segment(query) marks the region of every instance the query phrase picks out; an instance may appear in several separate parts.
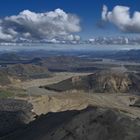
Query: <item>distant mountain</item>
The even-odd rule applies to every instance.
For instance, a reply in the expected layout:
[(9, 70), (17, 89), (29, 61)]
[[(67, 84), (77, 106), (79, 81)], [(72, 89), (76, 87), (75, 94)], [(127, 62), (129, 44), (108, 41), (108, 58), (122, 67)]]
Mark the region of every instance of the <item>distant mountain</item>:
[(140, 77), (138, 74), (132, 73), (123, 72), (113, 71), (100, 71), (93, 74), (86, 76), (79, 76), (73, 77), (69, 79), (65, 80), (55, 84), (45, 86), (44, 88), (51, 90), (59, 91), (59, 92), (71, 90), (83, 90), (87, 92), (100, 93), (123, 93), (140, 92)]
[(75, 56), (66, 56), (60, 55), (62, 56), (52, 56), (45, 59), (41, 61), (41, 66), (47, 67), (50, 70), (48, 71), (59, 72), (67, 72), (65, 71), (72, 72), (88, 72), (100, 70), (101, 69), (97, 67), (92, 63), (102, 61), (102, 59), (91, 59)]
[(7, 85), (11, 84), (11, 79), (12, 81), (17, 80), (25, 80), (30, 79), (45, 78), (52, 76), (52, 75), (48, 70), (46, 67), (38, 66), (39, 65), (27, 64), (14, 64), (16, 65), (12, 65), (5, 68), (1, 68), (0, 71), (0, 86), (9, 86)]
[(42, 59), (37, 57), (36, 57), (29, 61), (30, 64), (41, 65), (42, 63), (41, 64)]
[(17, 61), (21, 60), (20, 56), (18, 54), (14, 53), (4, 53), (0, 54), (0, 61)]
[(51, 75), (47, 68), (45, 67), (46, 68), (37, 65), (29, 64), (15, 64), (17, 65), (13, 65), (6, 68), (7, 74), (12, 76), (16, 76), (18, 78), (25, 78), (23, 79), (30, 78), (42, 78), (49, 77)]
[(140, 50), (129, 50), (127, 51), (121, 51), (117, 52), (110, 57), (120, 60), (133, 61), (140, 62)]

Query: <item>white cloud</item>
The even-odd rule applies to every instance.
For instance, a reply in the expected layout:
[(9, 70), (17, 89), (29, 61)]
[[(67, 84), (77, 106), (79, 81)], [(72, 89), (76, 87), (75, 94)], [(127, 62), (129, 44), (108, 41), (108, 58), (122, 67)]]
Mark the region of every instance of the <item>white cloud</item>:
[(80, 41), (81, 37), (79, 35), (75, 35), (75, 41)]
[(131, 18), (130, 13), (130, 7), (122, 6), (115, 6), (112, 11), (108, 11), (107, 5), (106, 7), (104, 4), (102, 14), (102, 20), (107, 21), (114, 24), (114, 25), (118, 27), (121, 31), (126, 32), (140, 33), (140, 12), (137, 11), (136, 10)]
[(57, 10), (43, 13), (38, 13), (32, 12), (28, 10), (25, 10), (21, 12), (17, 15), (6, 17), (4, 19), (0, 19), (0, 40), (17, 40), (21, 38), (27, 40), (41, 40), (45, 39), (52, 40), (50, 39), (62, 40), (68, 38), (71, 34), (79, 32), (81, 30), (80, 25), (80, 20), (76, 15), (67, 13), (60, 9), (55, 9)]
[(102, 20), (105, 20), (105, 22), (107, 18), (106, 18), (108, 10), (108, 7), (105, 5), (103, 5), (102, 16)]
[(69, 35), (65, 38), (65, 40), (70, 41), (79, 41), (80, 40), (80, 36), (76, 35), (71, 35), (73, 34)]
[(2, 30), (2, 27), (0, 27), (0, 40), (3, 40), (8, 41), (13, 39), (12, 35), (4, 33)]

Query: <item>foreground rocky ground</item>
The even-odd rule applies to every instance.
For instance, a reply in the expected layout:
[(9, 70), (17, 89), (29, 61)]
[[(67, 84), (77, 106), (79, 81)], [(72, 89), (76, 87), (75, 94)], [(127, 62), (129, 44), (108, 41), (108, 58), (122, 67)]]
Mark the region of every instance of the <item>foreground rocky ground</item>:
[(69, 111), (57, 113), (50, 113), (44, 116), (42, 116), (38, 119), (30, 124), (25, 128), (20, 130), (18, 130), (14, 133), (2, 138), (2, 140), (94, 140), (139, 140), (140, 138), (140, 132), (139, 134), (140, 126), (140, 121), (139, 119), (135, 119), (133, 120), (126, 116), (119, 113), (119, 112), (112, 110), (109, 109), (97, 108), (90, 107), (81, 111)]
[(0, 135), (1, 137), (6, 135), (12, 132), (17, 130), (18, 129), (19, 129), (30, 122), (34, 119), (34, 116), (32, 112), (33, 107), (32, 104), (31, 104), (26, 101), (22, 100), (6, 99), (0, 99)]
[[(94, 138), (96, 140), (139, 140), (140, 138), (139, 132), (140, 126), (140, 109), (137, 107), (130, 107), (138, 100), (139, 96), (133, 95), (127, 95), (101, 94), (96, 94), (74, 93), (60, 93), (58, 94), (54, 94), (38, 96), (32, 96), (29, 102), (16, 100), (9, 101), (6, 100), (4, 104), (2, 103), (5, 109), (9, 110), (8, 120), (5, 114), (1, 115), (3, 117), (2, 121), (5, 120), (6, 123), (2, 122), (1, 128), (2, 132), (4, 127), (8, 126), (7, 132), (2, 134), (0, 140), (47, 140), (86, 140), (84, 139), (91, 140)], [(15, 123), (14, 119), (15, 120), (21, 120), (20, 123)], [(37, 116), (35, 122), (33, 117)], [(30, 124), (27, 123), (27, 117)], [(33, 116), (32, 120), (29, 116)], [(17, 115), (13, 116), (14, 112)], [(13, 126), (10, 128), (9, 130), (9, 126)], [(12, 122), (11, 124), (7, 122)], [(87, 106), (91, 106), (90, 108)], [(48, 113), (53, 112), (55, 113)]]
[[(24, 82), (15, 84), (10, 86), (18, 88), (24, 88), (26, 96), (22, 97), (14, 97), (18, 100), (0, 100), (1, 112), (0, 116), (1, 120), (0, 140), (65, 140), (93, 140), (93, 138), (96, 140), (139, 140), (140, 138), (139, 132), (140, 128), (140, 110), (138, 105), (140, 99), (140, 95), (120, 93), (115, 94), (99, 93), (86, 92), (81, 90), (76, 90), (61, 92), (52, 91), (39, 88), (40, 85), (43, 85), (56, 83), (71, 77), (72, 76), (77, 76), (78, 74), (68, 73), (62, 73), (59, 75), (46, 79), (41, 79)], [(78, 75), (89, 75), (87, 74), (80, 74)]]
[(82, 92), (68, 93), (63, 93), (47, 95), (37, 96), (32, 96), (29, 102), (32, 103), (34, 112), (39, 115), (48, 113), (49, 112), (57, 112), (69, 110), (80, 110), (85, 108), (90, 105), (92, 106), (99, 107), (104, 107), (112, 109), (115, 109), (121, 112), (121, 113), (125, 113), (128, 116), (135, 118), (140, 117), (140, 110), (138, 107), (134, 107), (130, 106), (133, 105), (138, 98), (139, 100), (139, 96), (135, 95), (130, 95), (126, 94), (122, 95), (122, 94), (117, 95), (111, 94), (88, 94), (84, 93), (81, 91)]

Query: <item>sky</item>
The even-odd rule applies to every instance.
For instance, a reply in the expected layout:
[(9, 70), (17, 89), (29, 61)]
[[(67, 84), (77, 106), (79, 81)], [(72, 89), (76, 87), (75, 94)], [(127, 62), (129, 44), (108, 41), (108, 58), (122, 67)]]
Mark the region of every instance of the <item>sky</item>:
[(40, 39), (41, 40), (45, 39), (54, 41), (59, 40), (73, 40), (86, 39), (98, 36), (130, 36), (134, 35), (139, 36), (140, 32), (140, 0), (0, 0), (0, 41), (8, 41), (12, 40), (17, 41), (18, 39), (27, 40), (36, 40)]

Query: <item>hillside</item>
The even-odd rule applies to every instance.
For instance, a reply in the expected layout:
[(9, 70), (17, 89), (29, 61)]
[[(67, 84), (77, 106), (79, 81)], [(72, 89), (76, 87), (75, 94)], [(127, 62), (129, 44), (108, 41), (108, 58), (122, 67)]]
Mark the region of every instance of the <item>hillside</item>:
[(0, 55), (0, 63), (2, 61), (6, 61), (4, 62), (9, 61), (19, 61), (21, 59), (19, 55), (15, 53), (3, 53), (1, 54)]
[(11, 83), (11, 82), (8, 76), (6, 71), (0, 70), (0, 86), (3, 86)]
[(136, 100), (135, 103), (130, 106), (136, 107), (140, 107), (140, 98)]
[(6, 68), (7, 73), (10, 75), (11, 75), (19, 77), (28, 78), (38, 78), (42, 77), (41, 78), (50, 76), (50, 73), (47, 68), (42, 67), (37, 65), (27, 64), (15, 64), (17, 65), (8, 66), (10, 67)]
[(26, 124), (30, 122), (33, 118), (32, 108), (33, 108), (31, 104), (26, 101), (21, 100), (7, 99), (0, 99), (0, 137), (1, 137), (8, 134), (9, 133), (13, 132), (13, 131), (18, 129), (22, 127)]
[(113, 71), (99, 71), (93, 74), (86, 76), (79, 76), (73, 77), (55, 84), (45, 86), (42, 88), (45, 88), (49, 90), (59, 91), (59, 92), (63, 91), (74, 90), (83, 90), (87, 92), (100, 93), (125, 93), (138, 92), (140, 91), (140, 87), (139, 85), (140, 81), (140, 77), (139, 75), (134, 73), (122, 72), (115, 71), (111, 70)]
[(11, 82), (15, 81), (19, 80), (17, 81), (32, 79), (45, 78), (47, 78), (53, 75), (48, 71), (48, 69), (37, 65), (29, 64), (14, 64), (16, 65), (12, 65), (5, 68), (1, 68), (0, 71), (0, 85), (3, 86), (8, 86), (6, 85), (11, 84)]
[(89, 107), (90, 108), (85, 109), (81, 111), (68, 111), (56, 113), (50, 113), (44, 116), (42, 116), (32, 123), (28, 125), (25, 129), (16, 132), (2, 139), (5, 140), (13, 140), (17, 139), (24, 140), (77, 140), (94, 140), (107, 140), (138, 140), (140, 137), (140, 132), (139, 134), (140, 126), (140, 122), (138, 119), (132, 120), (128, 117), (110, 109), (106, 109)]

